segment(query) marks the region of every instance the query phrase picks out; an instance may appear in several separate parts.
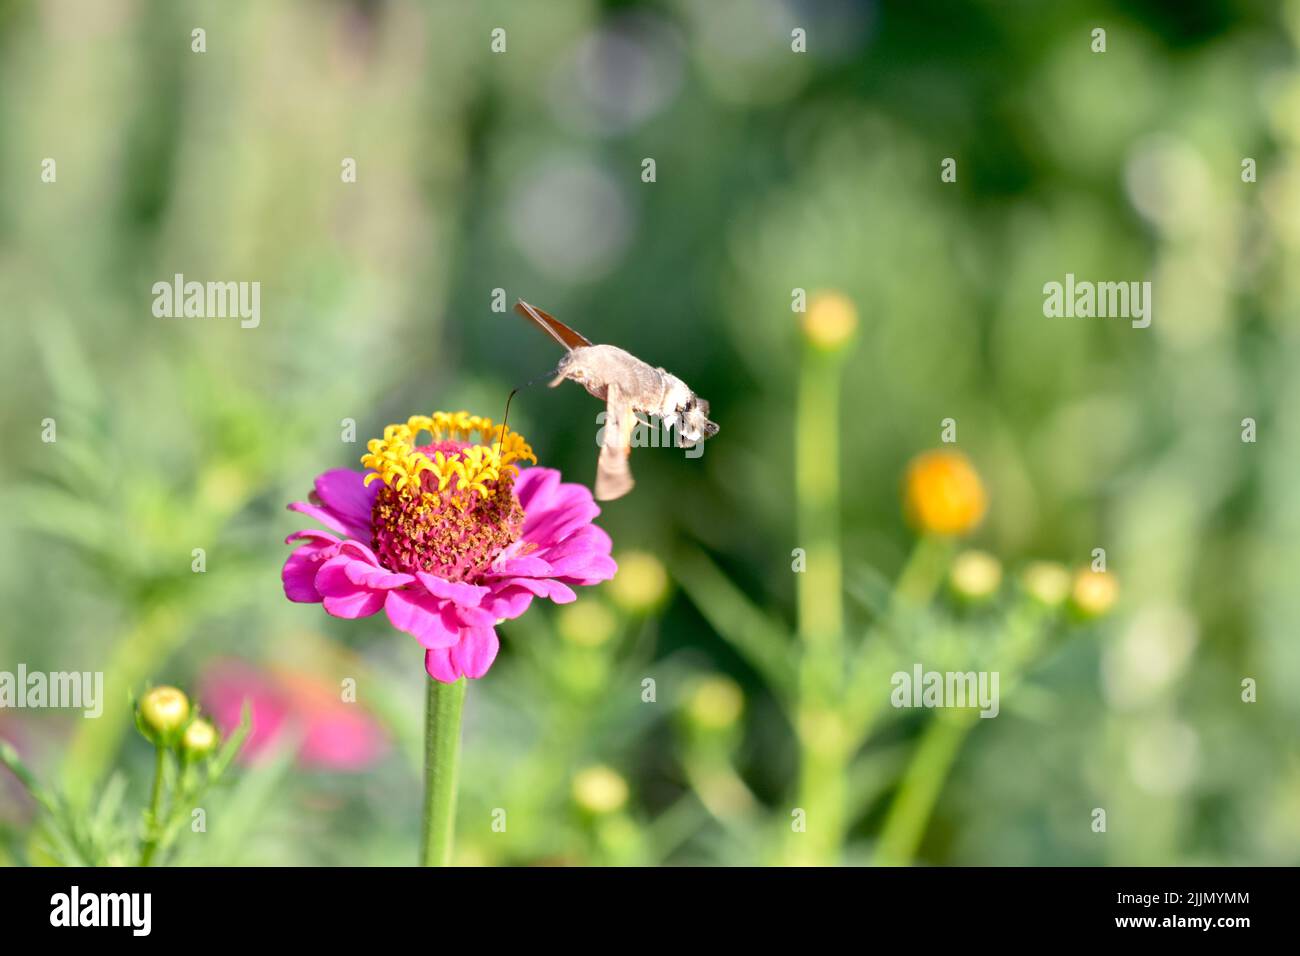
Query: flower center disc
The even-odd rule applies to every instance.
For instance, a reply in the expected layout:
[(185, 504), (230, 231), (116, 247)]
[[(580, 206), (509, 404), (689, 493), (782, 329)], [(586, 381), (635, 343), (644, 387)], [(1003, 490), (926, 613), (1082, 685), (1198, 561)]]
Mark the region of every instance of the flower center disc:
[[(486, 573), (495, 557), (521, 537), (525, 513), (513, 494), (513, 473), (503, 470), (499, 478), (486, 482), (492, 494), (486, 496), (475, 490), (440, 489), (436, 476), (429, 472), (420, 472), (418, 489), (412, 482), (399, 490), (386, 484), (379, 488), (372, 510), (373, 549), (384, 566), (403, 573), (428, 572), (451, 581), (474, 583)], [(439, 451), (451, 461), (459, 457), (465, 446), (461, 443), (446, 441), (420, 447), (417, 451), (430, 457)]]

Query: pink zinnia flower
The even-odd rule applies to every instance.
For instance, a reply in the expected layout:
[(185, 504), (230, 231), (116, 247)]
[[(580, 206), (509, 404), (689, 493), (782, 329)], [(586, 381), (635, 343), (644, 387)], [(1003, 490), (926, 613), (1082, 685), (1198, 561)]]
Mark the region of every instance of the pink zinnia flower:
[[(310, 501), (287, 506), (313, 518), (343, 537), (317, 530), (296, 531), (285, 542), (305, 541), (286, 561), (282, 574), (286, 596), (297, 602), (322, 602), (327, 614), (353, 619), (384, 611), (393, 626), (413, 636), (425, 649), (426, 672), (441, 683), (483, 676), (500, 648), (494, 625), (523, 614), (535, 596), (566, 604), (576, 599), (573, 585), (591, 585), (614, 576), (610, 536), (591, 522), (600, 512), (586, 486), (561, 483), (559, 471), (537, 467), (520, 470), (516, 462), (537, 460), (522, 437), (476, 415), (437, 413), (386, 427), (383, 438), (370, 441), (362, 462), (369, 472), (335, 469), (318, 476)], [(433, 441), (417, 445), (417, 439), (427, 431)]]
[(245, 700), (251, 707), (251, 730), (238, 758), (242, 761), (256, 761), (286, 730), (302, 736), (297, 759), (304, 765), (335, 770), (361, 770), (387, 752), (388, 739), (379, 722), (357, 704), (342, 701), (337, 686), (307, 674), (256, 668), (238, 660), (220, 661), (205, 672), (198, 693), (204, 707), (224, 733), (230, 733), (239, 725)]

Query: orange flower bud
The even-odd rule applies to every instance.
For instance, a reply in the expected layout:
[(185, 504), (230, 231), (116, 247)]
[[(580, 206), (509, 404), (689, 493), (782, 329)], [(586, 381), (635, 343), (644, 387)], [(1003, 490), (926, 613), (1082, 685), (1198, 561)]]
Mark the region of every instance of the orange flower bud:
[(904, 508), (910, 522), (922, 532), (944, 535), (963, 535), (974, 529), (983, 518), (987, 505), (985, 491), (977, 473), (964, 454), (950, 450), (936, 450), (921, 454), (912, 460), (907, 469), (904, 492)]

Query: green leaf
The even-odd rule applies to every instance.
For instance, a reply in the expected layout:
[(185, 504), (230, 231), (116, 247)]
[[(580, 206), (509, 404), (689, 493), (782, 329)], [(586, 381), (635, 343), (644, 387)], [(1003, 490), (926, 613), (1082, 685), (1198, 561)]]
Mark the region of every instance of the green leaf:
[(794, 657), (788, 629), (759, 608), (699, 549), (682, 549), (670, 565), (679, 584), (714, 630), (757, 670), (774, 689), (787, 696), (794, 683)]
[(875, 568), (868, 565), (856, 565), (850, 569), (846, 577), (845, 588), (847, 595), (876, 619), (885, 618), (888, 614), (892, 601), (893, 587), (890, 581)]

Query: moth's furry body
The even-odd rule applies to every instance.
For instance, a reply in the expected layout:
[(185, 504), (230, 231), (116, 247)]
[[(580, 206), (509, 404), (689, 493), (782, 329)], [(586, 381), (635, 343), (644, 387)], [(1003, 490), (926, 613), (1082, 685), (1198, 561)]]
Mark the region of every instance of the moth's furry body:
[[(557, 377), (553, 385), (566, 378), (583, 385), (589, 393), (603, 401), (607, 399), (609, 384), (616, 383), (621, 391), (632, 403), (635, 410), (661, 419), (678, 421), (696, 396), (684, 382), (662, 368), (655, 368), (619, 347), (608, 345), (593, 345), (574, 349), (563, 356), (557, 367)], [(688, 441), (699, 441), (697, 437)]]
[(552, 387), (567, 379), (577, 382), (595, 397), (606, 402), (605, 436), (598, 465), (595, 495), (598, 500), (610, 500), (626, 494), (634, 485), (627, 459), (631, 452), (630, 440), (638, 412), (672, 422), (679, 446), (691, 446), (715, 434), (719, 427), (708, 419), (709, 403), (700, 398), (680, 379), (663, 369), (654, 367), (616, 346), (594, 344), (546, 313), (520, 301), (515, 310), (535, 323), (568, 349), (558, 364)]

